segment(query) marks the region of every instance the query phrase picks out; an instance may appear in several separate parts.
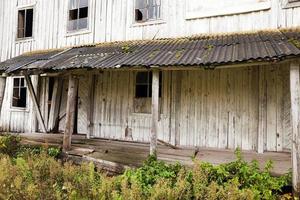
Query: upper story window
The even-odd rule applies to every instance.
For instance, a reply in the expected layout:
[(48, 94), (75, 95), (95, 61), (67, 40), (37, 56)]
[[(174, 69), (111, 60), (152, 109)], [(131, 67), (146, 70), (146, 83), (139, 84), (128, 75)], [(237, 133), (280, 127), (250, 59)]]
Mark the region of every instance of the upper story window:
[(33, 35), (33, 8), (28, 8), (30, 9), (26, 9), (18, 10), (18, 25), (17, 38), (25, 38), (32, 37)]
[(13, 88), (12, 105), (13, 107), (24, 108), (26, 108), (27, 102), (27, 88), (25, 83), (25, 79), (20, 77), (16, 77), (18, 78), (13, 78)]
[(88, 0), (70, 0), (69, 7), (68, 27), (67, 30), (70, 31), (75, 31), (88, 28)]
[(161, 0), (134, 0), (136, 1), (135, 6), (135, 21), (138, 22), (143, 22), (151, 20), (156, 20), (161, 18)]

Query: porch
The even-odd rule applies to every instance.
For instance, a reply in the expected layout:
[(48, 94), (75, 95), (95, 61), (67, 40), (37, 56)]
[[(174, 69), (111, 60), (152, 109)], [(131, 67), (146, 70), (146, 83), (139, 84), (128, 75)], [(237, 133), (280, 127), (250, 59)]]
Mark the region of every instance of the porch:
[[(86, 137), (82, 135), (73, 135), (72, 140), (72, 149), (67, 152), (69, 158), (75, 162), (87, 161), (88, 162), (92, 161), (96, 164), (98, 168), (114, 173), (120, 173), (125, 169), (131, 167), (140, 167), (149, 154), (149, 143), (122, 141), (118, 140), (96, 139), (86, 139)], [(218, 164), (227, 163), (235, 160), (235, 156), (233, 150), (225, 150), (210, 148), (184, 148), (180, 147), (174, 148), (162, 144), (158, 144), (157, 154), (159, 159), (168, 163), (174, 163), (178, 162), (186, 166), (191, 167), (194, 165), (193, 158), (197, 160), (214, 164)], [(291, 167), (291, 158), (290, 153), (280, 152), (266, 152), (263, 154), (259, 154), (253, 151), (243, 151), (242, 154), (246, 161), (250, 162), (254, 159), (258, 161), (262, 168), (269, 159), (273, 161), (274, 167), (272, 170), (273, 175), (281, 175), (288, 172)], [(22, 133), (24, 134), (20, 134), (23, 144), (57, 146), (62, 146), (63, 134)]]

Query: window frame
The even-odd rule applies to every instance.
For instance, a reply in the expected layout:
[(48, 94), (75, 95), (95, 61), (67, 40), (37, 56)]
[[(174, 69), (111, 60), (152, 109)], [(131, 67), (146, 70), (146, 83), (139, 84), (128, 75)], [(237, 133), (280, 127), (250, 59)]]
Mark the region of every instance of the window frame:
[[(152, 78), (153, 74), (152, 71), (140, 71), (135, 73), (135, 82), (134, 97), (135, 99), (152, 98)], [(145, 97), (137, 97), (136, 91), (137, 87), (138, 86), (147, 86), (147, 96)], [(159, 98), (162, 98), (163, 92), (162, 87), (163, 89), (163, 75), (161, 71), (159, 73)], [(137, 83), (137, 77), (139, 73), (147, 73), (147, 83)], [(150, 92), (151, 90), (151, 94)]]
[[(163, 6), (164, 8), (162, 1), (163, 3), (163, 0), (159, 0), (160, 2), (160, 10), (159, 17), (155, 18), (156, 19), (152, 18), (144, 20), (137, 21), (136, 18), (136, 10), (140, 8), (137, 8), (136, 5), (136, 1), (138, 0), (134, 0), (133, 7), (133, 24), (136, 25), (141, 25), (139, 24), (145, 25), (149, 24), (149, 25), (153, 24), (157, 24), (158, 22), (158, 24), (165, 23), (163, 20)], [(147, 10), (147, 14), (149, 11), (149, 3), (148, 5), (149, 0), (144, 0), (147, 1), (147, 7), (146, 5), (147, 9), (146, 7)]]
[[(29, 109), (28, 105), (29, 101), (28, 102), (29, 97), (28, 92), (28, 88), (26, 82), (25, 77), (21, 76), (13, 76), (11, 82), (12, 86), (11, 95), (11, 101), (10, 106), (12, 110), (19, 111), (30, 111), (27, 109)], [(20, 79), (21, 81), (22, 77), (24, 80), (24, 86), (22, 88), (26, 88), (26, 105), (25, 107), (21, 107), (15, 106), (13, 105), (14, 91), (15, 87), (14, 84), (14, 80), (16, 79)], [(21, 88), (21, 82), (20, 80), (19, 83), (19, 91)]]
[[(134, 80), (132, 81), (133, 93), (132, 99), (133, 103), (132, 114), (139, 115), (147, 115), (151, 114), (151, 108), (152, 97), (152, 93), (151, 91), (151, 96), (147, 95), (149, 97), (137, 97), (136, 95), (137, 77), (138, 73), (148, 73), (148, 76), (149, 77), (153, 77), (149, 75), (153, 71), (148, 71), (144, 70), (146, 71), (136, 71), (134, 74)], [(161, 112), (163, 112), (162, 107), (163, 109), (163, 105), (164, 81), (164, 74), (161, 70), (159, 73), (159, 96), (160, 106), (159, 111), (160, 109), (160, 114), (164, 114)], [(148, 82), (151, 80), (151, 84), (147, 84), (149, 88), (148, 89), (148, 90), (152, 89), (152, 78), (150, 79), (148, 78), (149, 81)], [(151, 107), (144, 107), (141, 110), (142, 107), (137, 106), (137, 107), (134, 105), (146, 105)]]
[[(15, 33), (16, 41), (18, 41), (30, 40), (34, 39), (35, 31), (35, 20), (36, 22), (35, 17), (36, 16), (35, 14), (36, 12), (35, 5), (26, 5), (28, 6), (23, 6), (17, 7), (16, 16), (17, 16), (16, 21), (16, 35)], [(19, 15), (19, 11), (24, 10), (25, 10), (25, 21), (24, 19), (25, 23), (24, 30), (26, 30), (26, 16), (27, 10), (28, 10), (31, 9), (33, 10), (32, 23), (32, 36), (28, 37), (18, 37), (19, 25), (18, 17)], [(24, 31), (24, 36), (26, 35)]]
[(282, 0), (282, 8), (285, 9), (297, 7), (300, 7), (300, 0)]
[[(88, 7), (87, 20), (87, 26), (86, 28), (78, 29), (78, 22), (80, 18), (79, 19), (80, 11), (79, 13), (80, 7), (79, 8), (80, 0), (78, 2), (78, 7), (76, 8), (78, 11), (77, 16), (78, 18), (76, 19), (77, 23), (77, 29), (71, 30), (69, 30), (70, 15), (70, 11), (76, 9), (70, 9), (71, 0), (68, 0), (68, 4), (66, 13), (66, 32), (67, 36), (70, 36), (80, 34), (90, 33), (91, 31), (90, 27), (91, 23), (91, 11), (93, 11), (89, 8), (91, 8), (90, 4), (91, 6), (90, 0), (88, 0), (88, 4), (87, 9)], [(86, 7), (81, 7), (84, 8)]]

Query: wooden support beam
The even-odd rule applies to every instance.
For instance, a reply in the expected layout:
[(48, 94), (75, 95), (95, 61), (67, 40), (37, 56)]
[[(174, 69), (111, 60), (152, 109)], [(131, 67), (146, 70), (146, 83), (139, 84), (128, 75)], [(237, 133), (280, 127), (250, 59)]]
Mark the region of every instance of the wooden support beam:
[(152, 155), (156, 156), (157, 148), (157, 139), (158, 131), (159, 113), (159, 71), (157, 70), (153, 70), (152, 73), (152, 115), (152, 125), (151, 130), (150, 149), (150, 155)]
[(6, 77), (0, 77), (0, 112), (1, 114), (3, 100), (4, 98), (5, 93), (6, 81)]
[(89, 97), (87, 118), (88, 120), (88, 125), (87, 129), (88, 131), (87, 136), (88, 140), (93, 134), (94, 122), (93, 115), (94, 117), (94, 103), (95, 85), (95, 75), (91, 73), (90, 72), (89, 79), (89, 88), (88, 97)]
[(53, 131), (57, 131), (56, 128), (58, 128), (59, 116), (59, 112), (61, 100), (62, 93), (63, 79), (58, 77), (54, 80), (53, 91), (51, 101), (51, 106), (49, 115), (48, 130), (49, 132)]
[(29, 76), (30, 75), (24, 75), (29, 93), (31, 97), (33, 103), (33, 107), (34, 106), (38, 121), (42, 128), (42, 130), (45, 134), (47, 131), (42, 115), (41, 114), (41, 113), (37, 99), (37, 97), (34, 90), (32, 82)]
[(293, 187), (294, 193), (298, 196), (300, 193), (300, 139), (300, 77), (299, 64), (297, 63), (291, 63), (290, 66), (290, 82), (291, 104), (292, 126), (292, 175)]
[(73, 75), (69, 75), (68, 95), (67, 99), (66, 116), (65, 129), (63, 141), (63, 150), (66, 151), (70, 150), (71, 148), (71, 139), (73, 132), (74, 134), (76, 107), (77, 98), (78, 82), (79, 82), (78, 78)]
[[(34, 133), (38, 132), (38, 127), (39, 129), (38, 124), (39, 124), (37, 119), (37, 115), (34, 108), (32, 108), (30, 109), (31, 115), (31, 120), (30, 118), (31, 124), (30, 132)], [(30, 75), (34, 91), (35, 91), (35, 94), (38, 100), (39, 100), (39, 76), (37, 75)], [(40, 103), (39, 106), (41, 107)]]
[(264, 136), (266, 133), (267, 126), (266, 122), (267, 102), (267, 86), (265, 69), (263, 66), (259, 66), (259, 116), (258, 120), (259, 120), (257, 136), (257, 152), (261, 154), (264, 153), (264, 147), (265, 145)]

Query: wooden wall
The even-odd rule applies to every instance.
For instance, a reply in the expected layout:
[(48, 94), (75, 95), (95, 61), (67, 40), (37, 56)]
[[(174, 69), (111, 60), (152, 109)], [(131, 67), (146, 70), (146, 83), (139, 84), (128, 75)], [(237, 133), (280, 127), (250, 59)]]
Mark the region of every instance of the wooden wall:
[[(247, 150), (257, 150), (259, 141), (262, 141), (263, 149), (269, 151), (289, 151), (291, 143), (290, 106), (289, 83), (289, 70), (288, 65), (274, 65), (212, 70), (174, 71), (163, 71), (163, 95), (161, 99), (161, 118), (159, 126), (160, 130), (158, 138), (171, 143), (186, 146), (191, 146), (225, 148), (233, 149), (237, 147)], [(132, 140), (145, 142), (149, 141), (151, 122), (151, 114), (139, 113), (134, 113), (134, 93), (135, 72), (117, 71), (106, 71), (96, 75), (95, 98), (93, 137), (97, 137), (124, 140), (129, 139), (126, 135), (132, 135)], [(86, 94), (86, 81), (80, 81), (79, 92), (80, 106), (86, 108), (88, 103)], [(87, 122), (86, 113), (79, 110), (83, 114), (78, 119), (78, 130), (86, 130)]]
[[(33, 104), (31, 100), (29, 95), (29, 91), (27, 91), (27, 108), (23, 109), (14, 108), (12, 107), (13, 77), (8, 77), (7, 80), (5, 91), (4, 99), (2, 107), (0, 126), (0, 131), (4, 131), (23, 132), (35, 132), (37, 124), (37, 120), (36, 120), (33, 108)], [(36, 92), (37, 92), (38, 84), (38, 77), (37, 76), (33, 77), (32, 76), (32, 81)]]
[[(168, 96), (164, 100), (160, 138), (173, 143), (177, 142), (182, 145), (202, 145), (204, 140), (207, 146), (215, 146), (232, 148), (239, 145), (246, 149), (255, 149), (259, 138), (266, 150), (283, 150), (289, 147), (289, 136), (285, 133), (290, 133), (288, 90), (285, 71), (279, 73), (277, 70), (262, 71), (254, 68), (247, 71), (240, 69), (231, 69), (226, 72), (222, 70), (195, 73), (187, 72), (178, 75), (178, 72), (168, 72), (164, 81), (171, 84), (164, 89)], [(41, 49), (49, 49), (98, 42), (139, 39), (186, 36), (202, 33), (214, 33), (252, 30), (300, 26), (300, 7), (283, 8), (286, 0), (270, 0), (270, 8), (251, 12), (193, 19), (186, 19), (186, 9), (188, 0), (162, 0), (163, 18), (159, 23), (138, 25), (133, 23), (133, 0), (90, 0), (89, 21), (89, 30), (73, 34), (66, 34), (67, 10), (68, 0), (0, 0), (0, 62), (26, 52)], [(134, 139), (144, 141), (148, 138), (150, 124), (149, 115), (145, 114), (132, 114), (132, 101), (125, 102), (128, 95), (133, 95), (132, 90), (125, 93), (116, 86), (107, 86), (120, 76), (121, 72), (111, 73), (109, 80), (98, 78), (105, 75), (97, 76), (97, 88), (105, 87), (114, 92), (118, 91), (118, 95), (110, 96), (99, 89), (96, 96), (101, 100), (102, 104), (96, 103), (98, 109), (95, 124), (95, 136), (107, 136), (111, 129), (115, 129), (112, 138), (120, 138), (128, 132), (132, 133)], [(28, 110), (15, 110), (10, 108), (12, 86), (8, 77), (0, 122), (2, 130), (7, 130), (23, 132), (33, 130), (26, 120), (31, 118), (33, 112), (30, 101)], [(17, 9), (34, 5), (34, 25), (33, 38), (26, 40), (16, 40), (17, 22)], [(121, 88), (133, 83), (133, 74), (122, 77), (122, 83), (117, 83)], [(189, 97), (180, 95), (180, 91), (184, 94), (190, 93), (199, 95), (203, 102), (195, 101), (195, 96)], [(82, 117), (79, 121), (79, 131), (83, 132), (87, 129), (83, 127), (86, 119)], [(251, 118), (256, 122), (257, 112), (259, 124), (251, 123), (245, 126), (240, 125)], [(256, 74), (267, 79), (259, 79), (259, 93), (255, 90), (258, 86), (254, 85), (257, 78)], [(257, 138), (252, 134), (257, 127), (262, 137)], [(194, 76), (204, 77), (207, 82), (201, 83)], [(82, 103), (79, 107), (79, 112), (84, 113), (86, 108)], [(234, 70), (240, 70), (241, 77), (234, 76)], [(83, 103), (87, 93), (80, 90)], [(199, 85), (197, 89), (186, 89), (193, 84)], [(256, 105), (259, 100), (258, 111), (250, 107)], [(219, 82), (223, 82), (231, 87), (225, 88)], [(224, 99), (221, 103), (214, 100), (215, 98)], [(188, 112), (192, 112), (189, 118), (185, 117)], [(267, 138), (272, 138), (270, 143), (265, 142)], [(121, 108), (122, 114), (115, 114)], [(242, 80), (242, 85), (234, 84)], [(42, 113), (47, 116), (47, 108)], [(177, 76), (181, 83), (178, 87)], [(225, 100), (229, 103), (225, 105), (222, 104)], [(169, 106), (168, 102), (172, 102), (173, 107)], [(113, 113), (106, 112), (113, 108)], [(182, 115), (175, 111), (182, 110)], [(245, 141), (240, 139), (247, 135)], [(63, 127), (63, 117), (60, 127)], [(233, 76), (233, 80), (226, 80)], [(118, 100), (111, 100), (112, 96)], [(255, 95), (259, 95), (258, 101)], [(266, 84), (270, 82), (277, 84)], [(211, 106), (206, 108), (205, 104)], [(244, 96), (245, 91), (249, 91)]]
[[(269, 151), (289, 151), (291, 144), (290, 106), (289, 81), (289, 69), (288, 64), (272, 65), (209, 70), (171, 71), (163, 71), (162, 96), (160, 100), (161, 110), (158, 138), (170, 143), (185, 146), (195, 146), (233, 149), (237, 147), (247, 150), (258, 150), (260, 143), (262, 149)], [(151, 122), (151, 113), (134, 113), (135, 71), (105, 71), (96, 73), (95, 90), (95, 106), (93, 110), (93, 130), (92, 137), (127, 140), (132, 139), (136, 141), (149, 142)], [(9, 89), (13, 81), (9, 78), (3, 109), (0, 126), (2, 131), (12, 131), (21, 132), (34, 131), (34, 126), (30, 121), (34, 119), (31, 100), (26, 111), (12, 111), (10, 106), (12, 90)], [(88, 76), (79, 76), (79, 82), (78, 117), (77, 121), (79, 133), (87, 133), (88, 87)], [(47, 86), (48, 78), (42, 77), (39, 86), (41, 111), (44, 118), (49, 115), (47, 105), (48, 101)], [(64, 120), (68, 83), (66, 79), (64, 82), (60, 113), (61, 120), (59, 126), (59, 131), (64, 131)]]
[[(233, 14), (229, 11), (226, 15), (191, 19), (187, 19), (187, 7), (194, 1), (186, 0), (162, 0), (162, 19), (158, 23), (134, 24), (134, 0), (90, 0), (89, 19), (89, 30), (70, 34), (66, 32), (68, 0), (1, 0), (0, 3), (0, 61), (16, 56), (28, 51), (44, 49), (49, 49), (97, 42), (139, 39), (145, 39), (186, 36), (202, 33), (212, 33), (229, 32), (246, 31), (284, 27), (289, 27), (300, 26), (300, 7), (288, 8), (284, 8), (286, 0), (263, 0), (270, 4), (270, 8), (256, 11), (237, 14)], [(16, 40), (17, 22), (17, 9), (22, 8), (27, 6), (34, 6), (34, 19), (33, 38), (26, 40)], [(240, 0), (239, 4), (242, 5), (250, 0)], [(261, 2), (258, 0), (251, 0), (252, 1)], [(228, 0), (222, 0), (223, 3)]]

